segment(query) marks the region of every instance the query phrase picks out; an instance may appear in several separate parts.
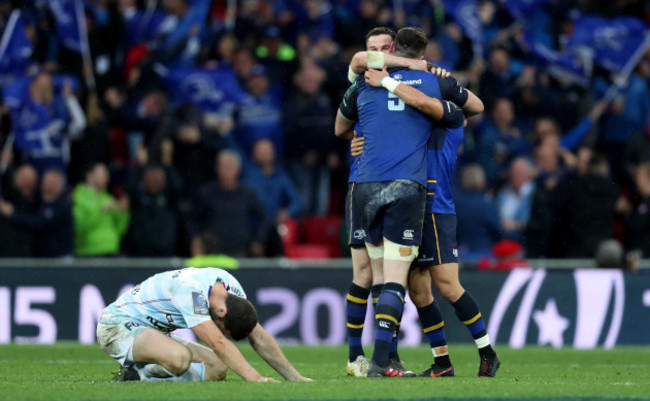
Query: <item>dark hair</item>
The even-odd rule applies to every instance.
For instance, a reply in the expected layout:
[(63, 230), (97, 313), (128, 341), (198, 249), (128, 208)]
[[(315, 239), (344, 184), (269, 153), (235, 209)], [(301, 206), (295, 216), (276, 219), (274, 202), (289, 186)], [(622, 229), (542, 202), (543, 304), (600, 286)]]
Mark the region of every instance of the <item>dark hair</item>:
[(223, 320), (224, 328), (229, 332), (231, 337), (237, 341), (247, 337), (255, 327), (258, 320), (257, 313), (251, 302), (246, 299), (230, 294), (228, 294), (225, 303), (227, 312)]
[(397, 33), (395, 40), (395, 54), (401, 56), (409, 58), (417, 58), (423, 55), (426, 49), (428, 42), (425, 32), (419, 28), (413, 27), (406, 27), (400, 29)]
[(84, 173), (84, 177), (91, 173), (99, 166), (104, 166), (104, 163), (103, 163), (99, 161), (93, 161), (86, 165), (85, 164)]
[(371, 36), (388, 35), (391, 37), (391, 40), (395, 40), (396, 34), (394, 30), (388, 27), (382, 26), (380, 27), (376, 27), (369, 31), (366, 36), (366, 44), (368, 40)]
[(198, 237), (201, 244), (205, 253), (205, 254), (212, 255), (221, 254), (220, 242), (217, 236), (209, 232), (205, 231), (198, 234)]

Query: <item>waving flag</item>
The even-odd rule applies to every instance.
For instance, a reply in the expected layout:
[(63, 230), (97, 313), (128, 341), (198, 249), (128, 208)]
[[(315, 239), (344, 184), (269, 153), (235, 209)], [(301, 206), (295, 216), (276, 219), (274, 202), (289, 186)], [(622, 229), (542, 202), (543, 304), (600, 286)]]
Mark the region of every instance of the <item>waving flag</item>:
[(574, 83), (585, 87), (589, 85), (591, 74), (591, 65), (589, 59), (575, 49), (570, 49), (560, 52), (547, 46), (543, 43), (535, 40), (533, 34), (527, 33), (524, 36), (524, 40), (529, 50), (529, 54), (538, 67), (552, 75), (562, 79), (566, 79)]
[(586, 47), (592, 49), (595, 63), (610, 71), (619, 72), (625, 64), (642, 44), (650, 31), (646, 25), (639, 19), (632, 17), (620, 17), (612, 19), (593, 16), (585, 16), (576, 21), (574, 33), (570, 39), (568, 45)]
[(82, 41), (85, 34), (82, 30), (85, 29), (83, 9), (83, 0), (48, 0), (49, 7), (55, 19), (57, 35), (65, 47), (71, 50), (78, 52), (82, 52)]
[(174, 98), (181, 102), (189, 102), (207, 111), (227, 113), (227, 108), (242, 102), (245, 94), (232, 70), (226, 68), (206, 69), (167, 69), (159, 65), (156, 70), (164, 79), (170, 93), (174, 94)]
[(447, 14), (450, 15), (459, 26), (466, 36), (475, 44), (481, 44), (483, 40), (482, 26), (478, 16), (478, 8), (476, 0), (443, 0), (443, 5)]
[(0, 43), (0, 75), (4, 77), (16, 74), (22, 74), (28, 65), (28, 61), (32, 53), (32, 45), (26, 34), (24, 22), (22, 18), (20, 10), (14, 10), (11, 14)]

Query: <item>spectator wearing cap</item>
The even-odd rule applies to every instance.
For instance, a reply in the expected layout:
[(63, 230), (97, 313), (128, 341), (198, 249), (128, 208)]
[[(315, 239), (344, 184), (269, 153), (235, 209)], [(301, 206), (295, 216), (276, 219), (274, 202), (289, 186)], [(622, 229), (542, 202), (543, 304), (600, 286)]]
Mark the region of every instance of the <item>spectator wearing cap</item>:
[(270, 82), (267, 71), (263, 66), (258, 64), (252, 68), (246, 82), (247, 93), (240, 107), (235, 134), (239, 144), (247, 155), (251, 154), (254, 143), (261, 139), (268, 139), (273, 142), (278, 154), (282, 155), (284, 151), (281, 104), (281, 100), (270, 91)]
[(481, 257), (489, 254), (493, 245), (502, 238), (502, 231), (499, 219), (499, 213), (495, 203), (486, 193), (487, 186), (484, 172), (481, 166), (477, 164), (471, 164), (464, 167), (461, 172), (460, 190), (454, 193), (454, 202), (456, 206), (458, 222), (457, 226), (459, 249), (462, 259), (468, 261), (475, 261)]
[(74, 225), (72, 213), (72, 205), (69, 194), (66, 190), (65, 176), (61, 170), (48, 170), (44, 173), (41, 183), (41, 201), (36, 211), (30, 212), (15, 208), (13, 204), (0, 200), (0, 213), (10, 222), (15, 225), (31, 232), (34, 237), (35, 256), (42, 257), (69, 257), (74, 255)]

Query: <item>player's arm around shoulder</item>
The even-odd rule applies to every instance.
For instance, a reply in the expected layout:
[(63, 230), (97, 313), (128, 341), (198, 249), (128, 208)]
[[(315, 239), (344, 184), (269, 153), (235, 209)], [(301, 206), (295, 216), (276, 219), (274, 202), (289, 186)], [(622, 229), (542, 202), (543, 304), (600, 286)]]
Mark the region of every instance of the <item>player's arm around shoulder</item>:
[[(447, 114), (454, 109), (450, 107), (446, 107), (444, 101), (428, 96), (412, 86), (400, 83), (389, 76), (387, 71), (384, 69), (380, 71), (374, 70), (367, 70), (365, 74), (366, 83), (375, 87), (381, 87), (395, 94), (407, 104), (415, 108), (439, 121), (446, 121), (448, 118)], [(462, 115), (454, 117), (460, 117), (462, 125)]]
[(263, 377), (248, 363), (239, 350), (231, 341), (227, 339), (213, 321), (206, 321), (191, 328), (194, 333), (200, 339), (210, 348), (211, 348), (224, 363), (228, 367), (247, 381), (275, 381), (271, 378)]
[(312, 379), (306, 378), (297, 371), (288, 360), (273, 337), (258, 323), (248, 337), (249, 342), (255, 351), (275, 370), (285, 379), (291, 381), (312, 381)]

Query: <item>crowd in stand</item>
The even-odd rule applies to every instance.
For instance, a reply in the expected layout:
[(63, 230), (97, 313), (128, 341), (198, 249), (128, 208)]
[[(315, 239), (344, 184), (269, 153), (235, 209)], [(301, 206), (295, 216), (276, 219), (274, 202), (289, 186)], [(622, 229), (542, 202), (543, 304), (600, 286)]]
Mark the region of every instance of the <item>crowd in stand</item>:
[[(459, 160), (455, 191), (461, 259), (476, 260), (489, 255), (500, 240), (511, 240), (521, 245), (513, 250), (529, 257), (594, 257), (601, 242), (615, 238), (628, 250), (640, 250), (650, 258), (650, 50), (643, 56), (611, 102), (600, 101), (612, 83), (613, 73), (595, 64), (585, 85), (534, 63), (523, 40), (524, 28), (503, 0), (477, 0), (483, 40), (480, 50), (439, 1), (335, 0), (238, 1), (236, 9), (226, 7), (231, 2), (202, 0), (85, 0), (83, 10), (90, 60), (63, 42), (59, 11), (47, 1), (22, 2), (1, 0), (0, 27), (7, 34), (17, 9), (31, 50), (19, 70), (2, 70), (1, 144), (0, 257), (172, 256), (194, 254), (192, 243), (208, 236), (216, 251), (236, 257), (282, 256), (281, 226), (308, 216), (342, 216), (347, 183), (349, 144), (333, 136), (334, 115), (347, 84), (347, 66), (354, 52), (364, 50), (366, 32), (377, 26), (421, 26), (431, 39), (425, 58), (452, 71), (457, 80), (478, 94), (487, 108), (483, 116), (470, 118)], [(580, 15), (631, 16), (650, 22), (650, 10), (644, 1), (547, 1), (538, 1), (536, 33), (556, 48), (562, 48)]]

